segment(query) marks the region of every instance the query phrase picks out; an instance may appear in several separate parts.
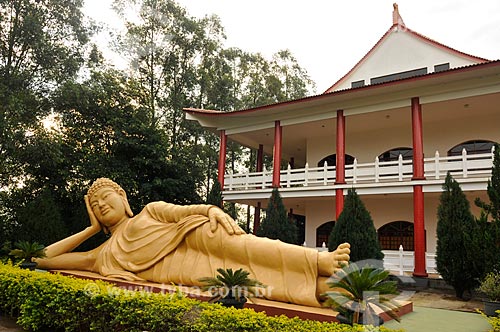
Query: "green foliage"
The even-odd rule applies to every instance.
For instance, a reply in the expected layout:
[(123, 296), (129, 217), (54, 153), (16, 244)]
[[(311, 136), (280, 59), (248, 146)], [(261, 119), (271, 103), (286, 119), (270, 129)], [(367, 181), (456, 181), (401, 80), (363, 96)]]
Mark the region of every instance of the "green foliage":
[(207, 197), (206, 203), (209, 204), (214, 205), (220, 208), (223, 208), (223, 202), (222, 189), (220, 184), (218, 180), (214, 180), (212, 187)]
[(249, 278), (250, 273), (241, 268), (233, 272), (231, 268), (226, 269), (218, 268), (217, 270), (218, 274), (214, 277), (205, 277), (198, 280), (204, 284), (202, 288), (203, 291), (210, 291), (213, 296), (212, 301), (214, 301), (224, 297), (233, 298), (239, 300), (244, 297), (258, 296), (259, 292), (258, 288), (268, 287), (257, 280)]
[(497, 271), (492, 271), (487, 273), (485, 277), (481, 279), (481, 281), (479, 285), (478, 290), (485, 295), (486, 295), (489, 301), (495, 301), (500, 302), (500, 273)]
[(46, 256), (45, 251), (45, 246), (36, 242), (19, 241), (14, 244), (15, 248), (10, 251), (9, 255), (13, 256), (26, 262), (31, 262), (31, 258), (42, 258)]
[(382, 260), (384, 256), (381, 249), (373, 222), (368, 211), (354, 189), (349, 189), (348, 193), (345, 199), (344, 207), (330, 234), (328, 244), (329, 251), (333, 251), (341, 244), (345, 242), (350, 243), (351, 247), (350, 259), (355, 262), (363, 260)]
[(487, 230), (486, 235), (491, 238), (492, 244), (488, 243), (488, 246), (484, 248), (486, 255), (492, 258), (489, 262), (495, 262), (486, 270), (500, 269), (500, 146), (497, 142), (494, 146), (493, 159), (492, 174), (491, 178), (488, 182), (487, 189), (487, 194), (490, 202), (485, 202), (478, 198), (475, 201), (476, 206), (480, 207), (482, 211), (481, 214), (481, 218), (485, 221), (490, 221), (490, 225)]
[(470, 211), (469, 203), (466, 198), (459, 185), (448, 172), (440, 199), (440, 204), (438, 208), (436, 261), (437, 269), (445, 281), (454, 288), (457, 297), (462, 298), (465, 291), (469, 291), (475, 288), (483, 270), (477, 268), (474, 263), (481, 255), (479, 251), (474, 251), (475, 245), (474, 235), (478, 228)]
[(278, 239), (286, 243), (297, 244), (297, 225), (289, 220), (286, 209), (284, 205), (280, 194), (278, 188), (274, 188), (273, 190), (266, 209), (266, 215), (257, 231), (256, 236), (265, 237), (272, 239)]
[(382, 269), (371, 266), (367, 266), (360, 268), (356, 263), (351, 263), (335, 273), (327, 282), (328, 286), (335, 290), (327, 292), (323, 295), (327, 297), (326, 304), (346, 316), (352, 324), (360, 321), (360, 315), (363, 315), (363, 319), (369, 324), (373, 324), (378, 323), (378, 319), (377, 310), (380, 309), (388, 314), (394, 319), (399, 321), (399, 317), (397, 314), (398, 306), (384, 295), (395, 295), (399, 293), (397, 289), (397, 282), (388, 280), (389, 272)]
[(488, 215), (492, 220), (500, 222), (500, 146), (497, 142), (494, 145), (492, 175), (490, 180), (488, 181), (487, 192), (489, 200), (489, 203), (481, 201), (479, 198), (475, 200), (476, 205), (482, 208)]
[[(467, 259), (471, 265), (471, 268), (476, 271), (477, 279), (483, 278), (487, 273), (496, 269), (500, 268), (498, 250), (495, 244), (495, 227), (494, 223), (488, 221), (486, 213), (481, 210), (481, 215), (475, 219), (468, 234), (464, 234), (464, 238), (469, 242), (467, 246), (469, 248), (466, 252), (468, 258)], [(477, 259), (478, 255), (482, 259)]]
[(55, 201), (50, 191), (47, 188), (31, 201), (26, 203), (18, 212), (18, 218), (19, 226), (16, 232), (16, 240), (37, 241), (45, 245), (51, 244), (63, 238), (67, 233), (65, 224), (59, 211), (60, 207)]
[(352, 326), (333, 323), (323, 323), (315, 321), (303, 321), (297, 318), (290, 319), (284, 316), (270, 317), (249, 309), (237, 310), (178, 296), (179, 295), (127, 290), (99, 280), (95, 281), (78, 279), (57, 274), (34, 272), (19, 269), (13, 266), (0, 264), (0, 312), (17, 317), (19, 324), (24, 328), (35, 331), (49, 330), (54, 331), (143, 331), (158, 332), (162, 331), (181, 332), (193, 331), (200, 332), (208, 332), (225, 331), (229, 332), (246, 331), (272, 332), (276, 331), (299, 332), (313, 331), (318, 332), (397, 332), (383, 327), (374, 327)]
[[(23, 176), (29, 163), (24, 159), (32, 146), (37, 144), (38, 135), (41, 129), (39, 120), (50, 113), (49, 97), (53, 88), (68, 79), (75, 77), (83, 62), (84, 47), (88, 41), (91, 28), (85, 25), (81, 8), (83, 3), (79, 1), (68, 2), (61, 0), (33, 1), (24, 0), (8, 1), (2, 0), (0, 7), (0, 154), (0, 188), (5, 186), (12, 188), (26, 180), (30, 176)], [(50, 156), (45, 156), (44, 161), (50, 160)]]
[[(114, 179), (127, 189), (132, 210), (137, 211), (150, 201), (163, 200), (179, 204), (199, 203), (217, 167), (218, 141), (216, 136), (203, 130), (197, 123), (186, 120), (182, 108), (187, 107), (211, 108), (226, 111), (251, 107), (304, 96), (311, 83), (305, 72), (288, 51), (280, 52), (271, 60), (236, 49), (224, 49), (224, 29), (216, 16), (195, 19), (172, 0), (148, 1), (115, 0), (116, 8), (134, 7), (135, 18), (128, 20), (126, 35), (116, 37), (117, 50), (131, 62), (127, 73), (107, 68), (98, 49), (87, 42), (94, 27), (88, 26), (81, 10), (82, 2), (65, 2), (61, 0), (33, 1), (3, 1), (0, 7), (0, 138), (0, 187), (5, 190), (0, 191), (0, 241), (30, 240), (45, 222), (51, 221), (36, 239), (43, 243), (48, 243), (82, 229), (88, 222), (82, 198), (89, 183), (96, 178), (104, 176)], [(246, 158), (240, 145), (228, 142), (228, 163), (233, 169)], [(49, 114), (56, 122), (55, 130), (45, 129), (41, 122)], [(34, 214), (38, 206), (45, 212), (41, 215)]]

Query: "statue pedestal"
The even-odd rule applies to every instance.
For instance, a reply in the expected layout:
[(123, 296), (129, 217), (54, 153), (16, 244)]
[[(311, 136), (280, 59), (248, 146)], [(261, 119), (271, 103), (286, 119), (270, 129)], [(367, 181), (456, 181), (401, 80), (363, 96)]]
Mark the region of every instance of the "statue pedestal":
[[(264, 312), (270, 316), (275, 316), (284, 315), (291, 318), (298, 317), (302, 319), (306, 319), (320, 321), (338, 321), (336, 317), (338, 313), (329, 308), (313, 307), (281, 302), (268, 300), (261, 298), (249, 298), (244, 307), (253, 309), (258, 312)], [(149, 282), (139, 282), (125, 281), (120, 279), (104, 277), (96, 273), (84, 271), (62, 270), (53, 270), (52, 272), (84, 279), (97, 280), (102, 280), (113, 284), (121, 288), (129, 290), (139, 290), (160, 293), (174, 293), (179, 290), (188, 297), (204, 301), (208, 301), (211, 297), (208, 292), (203, 292), (197, 287), (177, 286), (169, 284), (161, 284)], [(400, 308), (399, 315), (402, 316), (413, 311), (413, 303), (410, 301), (400, 301)], [(385, 321), (392, 320), (387, 314), (382, 312), (378, 315)]]

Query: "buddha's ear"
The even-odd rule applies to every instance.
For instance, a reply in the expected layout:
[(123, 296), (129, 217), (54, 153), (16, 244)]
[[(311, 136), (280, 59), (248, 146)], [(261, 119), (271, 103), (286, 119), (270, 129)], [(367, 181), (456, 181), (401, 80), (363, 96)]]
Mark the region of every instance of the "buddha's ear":
[(123, 203), (125, 208), (126, 214), (130, 217), (132, 217), (134, 215), (131, 209), (127, 198), (126, 193), (123, 189), (120, 189), (119, 192), (120, 197), (121, 195), (122, 201)]

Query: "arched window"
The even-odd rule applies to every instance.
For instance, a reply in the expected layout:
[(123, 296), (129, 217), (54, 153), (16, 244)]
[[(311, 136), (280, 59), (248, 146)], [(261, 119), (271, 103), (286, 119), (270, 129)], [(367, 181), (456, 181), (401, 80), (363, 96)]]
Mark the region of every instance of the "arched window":
[(412, 148), (404, 147), (399, 147), (387, 151), (378, 156), (379, 161), (383, 162), (392, 161), (397, 161), (401, 153), (403, 160), (411, 160), (413, 157), (413, 150)]
[(484, 140), (472, 140), (460, 144), (455, 146), (448, 151), (448, 156), (454, 156), (461, 155), (464, 148), (468, 154), (477, 154), (490, 153), (495, 142)]
[[(328, 166), (336, 166), (336, 154), (332, 154), (320, 160), (317, 165), (319, 167), (323, 167), (326, 160)], [(347, 165), (351, 165), (354, 163), (354, 159), (356, 159), (352, 156), (347, 154), (345, 154), (345, 164)]]
[(414, 251), (414, 227), (413, 223), (405, 221), (394, 221), (383, 226), (379, 228), (378, 233), (379, 242), (383, 250), (399, 250), (399, 246), (402, 245), (405, 251)]
[(316, 247), (321, 247), (324, 242), (328, 247), (328, 242), (329, 236), (334, 226), (335, 222), (336, 221), (329, 221), (319, 226), (316, 230)]

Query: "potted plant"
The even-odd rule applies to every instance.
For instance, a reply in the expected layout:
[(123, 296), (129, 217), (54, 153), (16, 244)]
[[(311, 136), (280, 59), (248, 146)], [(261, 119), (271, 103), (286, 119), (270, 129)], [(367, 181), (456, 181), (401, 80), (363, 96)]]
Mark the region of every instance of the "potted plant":
[(497, 316), (496, 311), (500, 309), (500, 271), (492, 271), (487, 274), (481, 281), (478, 290), (486, 296), (488, 299), (483, 301), (484, 305), (484, 311), (486, 315), (491, 316)]
[(203, 283), (202, 290), (205, 291), (209, 291), (212, 295), (210, 302), (220, 303), (224, 306), (229, 307), (243, 308), (249, 296), (258, 296), (259, 292), (258, 288), (262, 288), (267, 286), (256, 280), (249, 278), (250, 273), (240, 268), (234, 272), (230, 267), (229, 269), (217, 268), (218, 276), (201, 278), (198, 280)]
[(397, 289), (397, 282), (388, 280), (389, 272), (379, 267), (367, 266), (360, 268), (354, 263), (350, 263), (334, 274), (326, 284), (333, 290), (323, 294), (326, 298), (325, 305), (329, 306), (340, 313), (336, 318), (342, 323), (352, 324), (357, 323), (376, 325), (380, 325), (384, 322), (378, 315), (375, 310), (379, 308), (391, 317), (399, 322), (400, 319), (397, 313), (398, 307), (392, 300), (384, 295), (395, 295), (399, 293)]
[(41, 258), (46, 257), (45, 250), (45, 246), (36, 242), (23, 241), (19, 241), (15, 243), (15, 249), (10, 250), (10, 255), (15, 257), (21, 260), (20, 267), (32, 270), (36, 268), (37, 264), (36, 262), (32, 262), (32, 258)]

